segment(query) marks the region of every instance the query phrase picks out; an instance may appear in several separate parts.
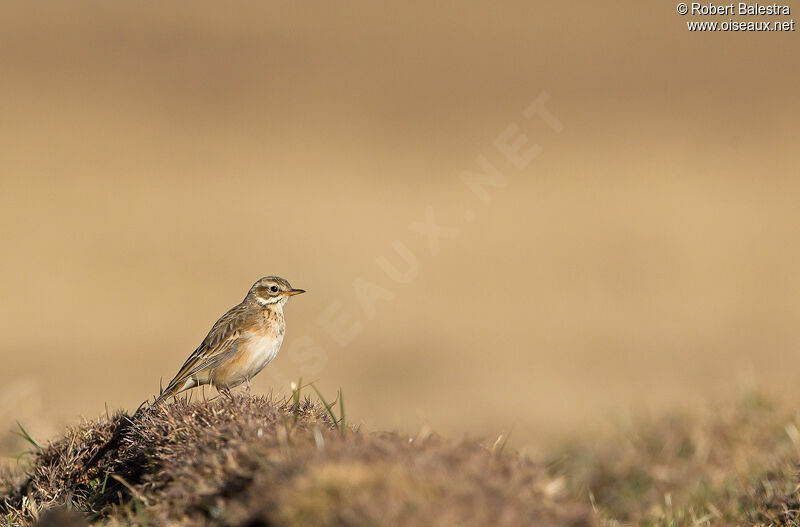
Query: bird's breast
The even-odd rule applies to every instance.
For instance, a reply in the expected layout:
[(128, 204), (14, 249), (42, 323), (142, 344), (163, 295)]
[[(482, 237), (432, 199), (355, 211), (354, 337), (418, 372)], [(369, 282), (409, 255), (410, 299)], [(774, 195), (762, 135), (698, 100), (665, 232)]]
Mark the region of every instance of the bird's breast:
[(247, 372), (247, 376), (251, 377), (260, 371), (276, 357), (282, 344), (283, 338), (283, 332), (270, 332), (272, 334), (252, 336), (247, 342), (243, 349), (246, 364), (244, 368)]
[(283, 342), (285, 323), (281, 313), (269, 312), (246, 330), (239, 340), (235, 354), (229, 359), (215, 367), (211, 375), (211, 381), (215, 386), (232, 388), (251, 379), (272, 361), (277, 355)]

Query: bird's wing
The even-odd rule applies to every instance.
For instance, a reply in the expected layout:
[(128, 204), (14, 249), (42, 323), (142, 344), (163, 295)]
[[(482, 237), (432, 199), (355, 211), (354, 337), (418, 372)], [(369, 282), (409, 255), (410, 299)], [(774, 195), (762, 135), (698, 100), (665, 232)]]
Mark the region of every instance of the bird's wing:
[(179, 392), (187, 380), (197, 373), (207, 368), (213, 367), (224, 361), (236, 352), (237, 344), (241, 336), (242, 328), (246, 326), (248, 312), (246, 304), (239, 304), (223, 315), (214, 325), (199, 347), (192, 353), (175, 376), (163, 391), (159, 397), (161, 399), (172, 396)]

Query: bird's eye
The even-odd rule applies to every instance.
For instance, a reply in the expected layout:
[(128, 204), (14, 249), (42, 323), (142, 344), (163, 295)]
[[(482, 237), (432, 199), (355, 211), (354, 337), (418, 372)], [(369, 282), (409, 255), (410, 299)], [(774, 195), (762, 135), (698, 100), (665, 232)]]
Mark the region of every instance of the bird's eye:
[(278, 287), (274, 285), (273, 285), (269, 287), (270, 291), (274, 293), (278, 292)]

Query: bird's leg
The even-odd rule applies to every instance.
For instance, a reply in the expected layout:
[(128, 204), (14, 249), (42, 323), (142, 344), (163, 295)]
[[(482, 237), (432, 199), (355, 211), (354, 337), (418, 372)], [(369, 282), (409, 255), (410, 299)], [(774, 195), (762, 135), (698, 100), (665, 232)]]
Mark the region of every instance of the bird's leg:
[(247, 378), (245, 382), (245, 391), (248, 395), (250, 394), (251, 384), (250, 378)]

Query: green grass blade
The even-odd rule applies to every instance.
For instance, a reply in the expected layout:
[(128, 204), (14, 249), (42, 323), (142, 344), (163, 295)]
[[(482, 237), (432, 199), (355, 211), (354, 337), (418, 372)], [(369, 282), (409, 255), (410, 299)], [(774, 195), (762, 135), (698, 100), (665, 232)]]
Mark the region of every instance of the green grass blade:
[(134, 498), (134, 505), (136, 513), (142, 526), (143, 527), (148, 527), (149, 523), (148, 522), (148, 517), (143, 504), (138, 498)]
[(102, 487), (100, 493), (101, 495), (106, 493), (105, 492), (106, 488), (108, 479), (110, 474), (110, 470), (105, 473), (104, 481), (103, 479)]
[(339, 390), (339, 401), (340, 423), (340, 428), (344, 431), (346, 427), (345, 414), (343, 398), (343, 392), (341, 388)]
[(42, 448), (30, 435), (24, 428), (18, 420), (17, 424), (21, 432), (16, 432), (16, 434), (26, 440), (38, 450), (42, 450)]
[(334, 426), (338, 426), (338, 420), (332, 410), (332, 406), (327, 402), (322, 394), (317, 387), (312, 383), (311, 386), (317, 394), (324, 406), (327, 412), (331, 418)]
[(293, 402), (293, 411), (295, 422), (299, 416), (300, 408), (300, 402), (302, 386), (302, 377), (300, 377), (297, 384), (295, 389), (294, 389), (292, 394)]

